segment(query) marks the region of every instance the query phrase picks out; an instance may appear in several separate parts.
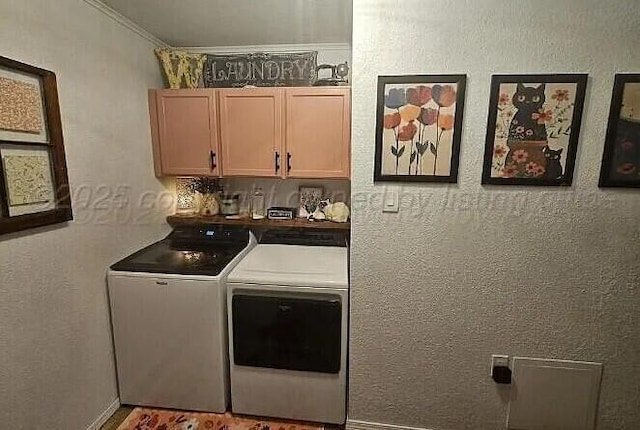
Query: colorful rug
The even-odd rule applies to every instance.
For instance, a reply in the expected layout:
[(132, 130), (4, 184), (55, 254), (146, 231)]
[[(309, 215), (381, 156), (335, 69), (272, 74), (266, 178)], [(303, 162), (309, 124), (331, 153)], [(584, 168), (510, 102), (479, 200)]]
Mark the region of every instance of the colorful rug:
[(116, 430), (323, 430), (325, 426), (292, 421), (281, 421), (259, 420), (235, 416), (229, 413), (221, 414), (177, 411), (160, 409), (143, 408), (137, 407)]

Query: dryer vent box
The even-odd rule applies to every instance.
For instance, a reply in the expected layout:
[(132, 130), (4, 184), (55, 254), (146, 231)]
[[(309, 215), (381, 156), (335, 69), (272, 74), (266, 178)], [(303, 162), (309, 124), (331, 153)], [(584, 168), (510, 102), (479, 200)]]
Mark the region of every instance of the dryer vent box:
[(506, 428), (515, 430), (595, 430), (595, 420), (602, 373), (602, 364), (598, 363), (539, 359), (515, 357), (513, 363), (513, 382)]

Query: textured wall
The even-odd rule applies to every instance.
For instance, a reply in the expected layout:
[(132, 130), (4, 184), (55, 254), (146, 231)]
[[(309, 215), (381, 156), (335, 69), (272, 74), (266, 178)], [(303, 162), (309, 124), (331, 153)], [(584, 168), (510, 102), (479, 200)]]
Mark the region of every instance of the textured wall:
[[(605, 363), (598, 422), (600, 430), (640, 428), (640, 289), (640, 193), (634, 190), (599, 190), (597, 184), (614, 72), (640, 72), (640, 3), (634, 0), (455, 1), (415, 0), (410, 1), (354, 0), (353, 159), (352, 204), (353, 208), (350, 410), (350, 419), (440, 429), (493, 430), (504, 427), (509, 391), (499, 390), (487, 376), (490, 353), (597, 361)], [(480, 186), (491, 73), (548, 73), (589, 72), (590, 76), (574, 184), (570, 189)], [(469, 75), (458, 185), (405, 185), (401, 191), (401, 211), (397, 214), (382, 214), (381, 198), (385, 185), (372, 185), (377, 74), (465, 73)]]
[(143, 209), (138, 203), (142, 193), (150, 191), (143, 204), (151, 206), (156, 194), (165, 189), (153, 176), (146, 89), (161, 85), (158, 67), (149, 43), (80, 0), (0, 0), (0, 54), (56, 72), (75, 217), (69, 224), (0, 237), (0, 424), (0, 428), (78, 430), (87, 428), (117, 397), (105, 284), (105, 271), (110, 263), (164, 234), (167, 228), (160, 211)]

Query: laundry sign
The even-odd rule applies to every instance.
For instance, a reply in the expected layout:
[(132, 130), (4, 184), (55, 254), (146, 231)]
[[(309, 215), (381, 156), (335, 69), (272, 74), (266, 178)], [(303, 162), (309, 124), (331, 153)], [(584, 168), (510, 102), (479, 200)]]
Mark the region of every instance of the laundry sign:
[(310, 86), (314, 84), (317, 74), (317, 51), (295, 53), (259, 53), (224, 55), (207, 54), (204, 73), (204, 81), (205, 87), (212, 88), (239, 87), (250, 85), (261, 87), (282, 86)]

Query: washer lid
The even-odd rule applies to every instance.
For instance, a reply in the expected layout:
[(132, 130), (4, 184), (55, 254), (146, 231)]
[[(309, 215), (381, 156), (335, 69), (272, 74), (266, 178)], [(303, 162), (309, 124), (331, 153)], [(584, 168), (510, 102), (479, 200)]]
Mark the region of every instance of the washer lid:
[(347, 247), (337, 247), (268, 244), (259, 244), (245, 256), (228, 277), (228, 282), (273, 285), (300, 286), (306, 286), (344, 289), (348, 289), (348, 260)]

